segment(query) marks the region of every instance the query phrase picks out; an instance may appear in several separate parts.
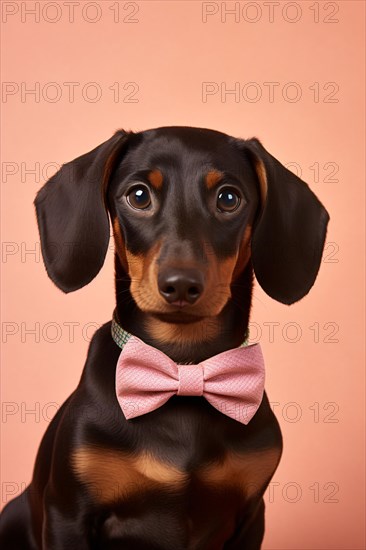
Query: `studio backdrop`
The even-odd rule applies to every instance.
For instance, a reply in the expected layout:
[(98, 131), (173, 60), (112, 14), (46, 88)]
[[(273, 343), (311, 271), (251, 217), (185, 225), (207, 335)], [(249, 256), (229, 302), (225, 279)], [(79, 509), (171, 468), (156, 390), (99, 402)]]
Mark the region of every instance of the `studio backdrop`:
[(49, 280), (43, 264), (33, 202), (38, 189), (65, 163), (94, 148), (119, 129), (138, 131), (161, 126), (182, 125), (215, 129), (242, 138), (257, 137), (276, 158), (307, 183), (328, 210), (331, 218), (318, 278), (310, 294), (290, 307), (270, 299), (255, 282), (249, 341), (261, 343), (266, 363), (266, 388), (272, 408), (278, 418), (284, 438), (284, 455), (265, 495), (267, 527), (263, 550), (362, 550), (364, 546), (364, 198), (364, 116), (364, 72), (365, 4), (361, 1), (229, 1), (82, 1), (77, 2), (51, 1), (2, 1), (2, 54), (1, 271), (2, 275), (1, 312), (2, 345), (1, 362), (1, 503), (2, 507), (29, 484), (39, 443), (52, 417), (79, 382), (89, 343), (96, 329), (111, 318), (114, 305), (114, 246), (111, 238), (104, 268), (92, 282), (79, 291), (65, 295)]

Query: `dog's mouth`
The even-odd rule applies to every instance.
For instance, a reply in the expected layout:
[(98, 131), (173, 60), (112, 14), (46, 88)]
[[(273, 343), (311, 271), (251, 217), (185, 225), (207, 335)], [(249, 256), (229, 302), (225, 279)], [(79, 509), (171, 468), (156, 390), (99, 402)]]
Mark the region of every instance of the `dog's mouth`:
[(205, 316), (189, 313), (180, 309), (173, 311), (164, 313), (158, 312), (151, 314), (160, 321), (168, 323), (181, 324), (193, 323), (201, 321)]

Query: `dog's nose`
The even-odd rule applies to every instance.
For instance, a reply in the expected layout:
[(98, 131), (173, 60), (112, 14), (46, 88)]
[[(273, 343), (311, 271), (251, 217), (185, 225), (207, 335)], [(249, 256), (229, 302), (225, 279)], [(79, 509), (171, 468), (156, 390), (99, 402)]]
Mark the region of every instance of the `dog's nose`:
[(167, 269), (158, 275), (158, 287), (160, 293), (169, 304), (178, 305), (182, 306), (187, 303), (192, 304), (196, 302), (203, 292), (204, 287), (203, 280), (203, 276), (201, 272), (197, 270), (191, 269), (180, 270), (176, 269)]

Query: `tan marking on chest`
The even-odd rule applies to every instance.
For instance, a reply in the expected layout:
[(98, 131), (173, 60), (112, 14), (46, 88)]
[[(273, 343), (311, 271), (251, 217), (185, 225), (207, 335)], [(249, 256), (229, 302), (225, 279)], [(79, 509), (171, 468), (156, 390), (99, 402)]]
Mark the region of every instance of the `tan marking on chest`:
[(243, 493), (249, 497), (262, 489), (263, 485), (267, 483), (276, 469), (280, 459), (281, 454), (281, 450), (277, 448), (272, 448), (258, 452), (241, 454), (232, 452), (226, 454), (223, 460), (217, 463), (212, 463), (199, 469), (198, 475), (202, 482), (211, 486), (236, 487)]
[(105, 503), (117, 501), (132, 494), (153, 488), (159, 485), (166, 485), (178, 490), (184, 487), (188, 477), (186, 473), (167, 463), (163, 462), (146, 452), (136, 456), (122, 452), (90, 447), (81, 447), (75, 451), (72, 457), (73, 469), (79, 479), (87, 486), (94, 497), (98, 502)]

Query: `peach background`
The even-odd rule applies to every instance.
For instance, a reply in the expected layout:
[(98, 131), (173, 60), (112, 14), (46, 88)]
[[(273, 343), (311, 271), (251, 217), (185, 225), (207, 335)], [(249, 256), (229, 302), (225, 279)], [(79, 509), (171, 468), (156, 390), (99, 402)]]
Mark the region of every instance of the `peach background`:
[[(89, 2), (80, 2), (71, 24), (65, 5), (60, 1), (61, 19), (53, 24), (46, 20), (57, 16), (51, 5), (37, 23), (31, 15), (21, 22), (21, 2), (1, 2), (20, 10), (3, 23), (2, 81), (32, 84), (57, 82), (64, 93), (57, 103), (27, 96), (22, 103), (20, 93), (3, 98), (2, 148), (3, 170), (13, 166), (17, 173), (2, 178), (2, 283), (2, 454), (1, 458), (2, 504), (29, 482), (39, 442), (55, 409), (74, 390), (81, 373), (90, 337), (97, 326), (110, 318), (114, 304), (112, 246), (101, 274), (87, 287), (71, 295), (63, 295), (48, 279), (42, 262), (36, 255), (24, 252), (37, 246), (38, 236), (32, 202), (47, 175), (24, 174), (24, 168), (68, 161), (98, 145), (120, 127), (137, 130), (164, 125), (188, 125), (209, 127), (243, 137), (259, 136), (268, 150), (284, 163), (297, 162), (302, 168), (302, 175), (329, 210), (331, 217), (327, 253), (311, 295), (289, 308), (274, 302), (256, 286), (253, 313), (253, 338), (260, 334), (267, 365), (267, 391), (281, 425), (284, 438), (284, 455), (267, 496), (267, 527), (264, 550), (360, 550), (365, 547), (364, 536), (364, 195), (364, 2), (352, 1), (318, 3), (320, 22), (314, 22), (313, 2), (297, 2), (302, 16), (295, 24), (283, 19), (295, 17), (289, 2), (281, 2), (271, 24), (265, 4), (240, 2), (248, 20), (261, 8), (262, 16), (255, 24), (228, 15), (226, 23), (220, 20), (220, 12), (202, 23), (202, 4), (198, 1), (138, 1), (137, 23), (113, 22), (112, 1), (96, 2), (103, 15), (96, 24), (84, 20), (81, 10)], [(202, 102), (201, 89), (203, 81), (232, 84), (257, 82), (264, 94), (258, 102), (235, 101), (232, 95), (222, 102), (218, 94)], [(121, 93), (126, 82), (138, 83), (137, 103), (115, 102), (109, 86), (119, 81)], [(331, 170), (321, 168), (319, 181), (314, 181), (312, 164), (338, 163), (337, 182), (322, 181)], [(103, 96), (95, 103), (84, 100), (79, 89), (88, 82), (98, 82)], [(287, 82), (297, 82), (303, 96), (296, 104), (283, 100), (281, 90)], [(324, 102), (326, 82), (338, 83), (337, 103)], [(75, 91), (75, 102), (68, 102), (64, 82), (82, 83)], [(281, 82), (271, 103), (264, 82)], [(133, 3), (120, 2), (120, 20), (134, 10)], [(324, 19), (333, 9), (339, 6), (338, 23), (326, 23)], [(317, 103), (309, 86), (319, 81), (321, 98)], [(25, 330), (39, 325), (39, 341)], [(77, 323), (72, 343), (66, 323)], [(272, 340), (267, 323), (278, 323)], [(88, 7), (85, 16), (93, 19), (96, 8)], [(319, 342), (314, 335), (314, 323), (319, 323)], [(11, 327), (16, 333), (5, 338)], [(31, 9), (35, 2), (22, 3)], [(339, 333), (330, 336), (336, 325)], [(319, 406), (319, 419), (313, 416)]]

